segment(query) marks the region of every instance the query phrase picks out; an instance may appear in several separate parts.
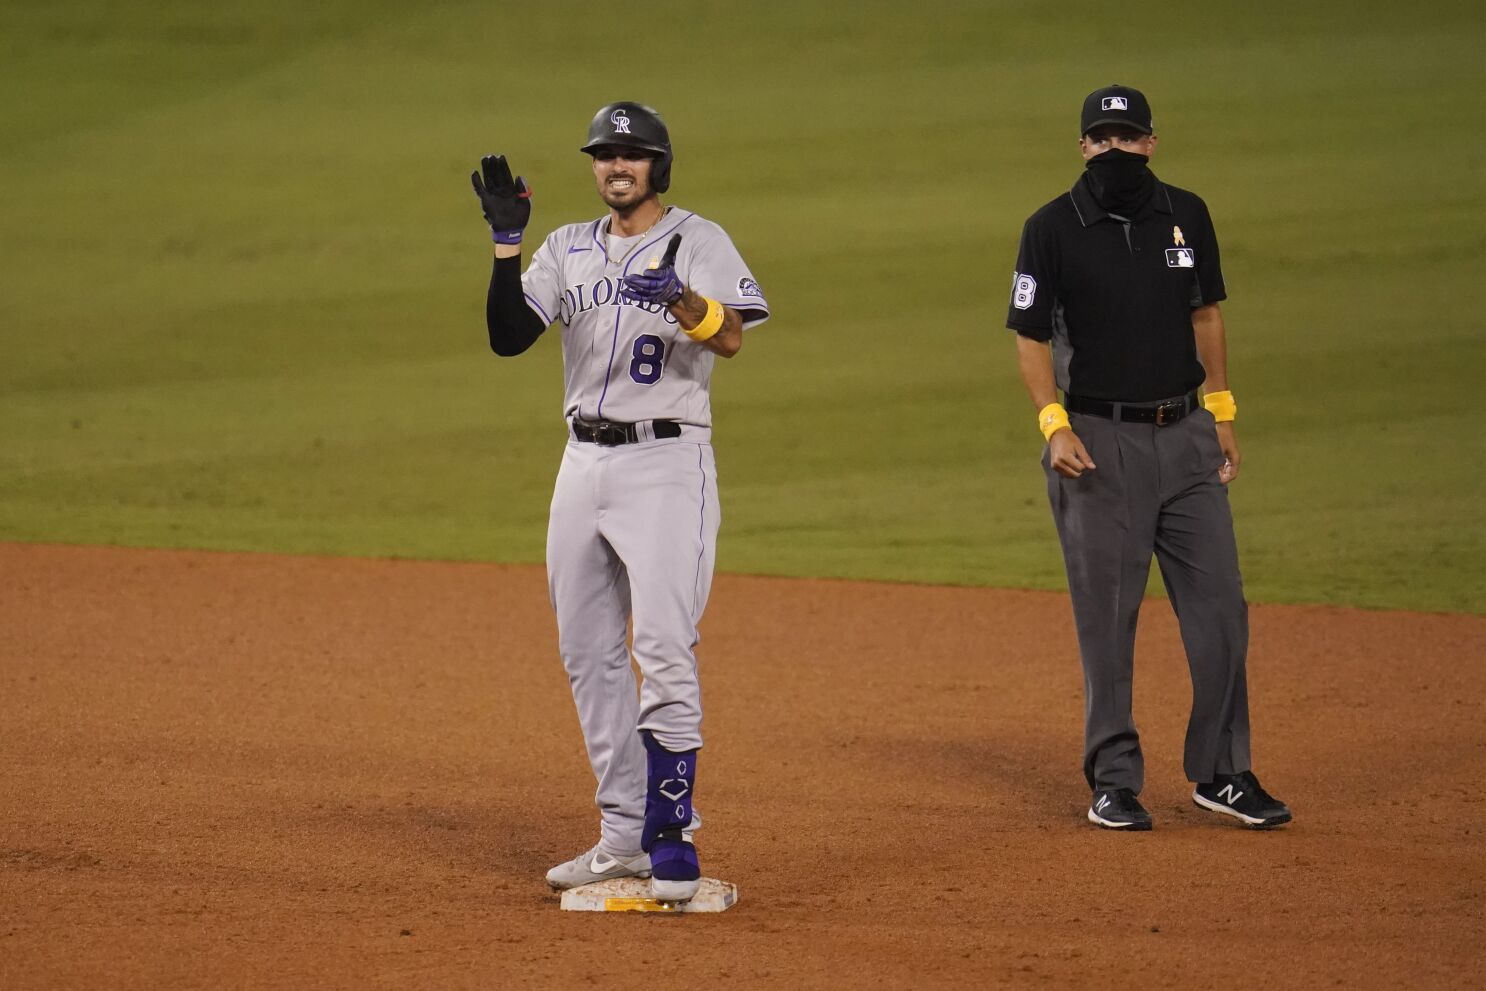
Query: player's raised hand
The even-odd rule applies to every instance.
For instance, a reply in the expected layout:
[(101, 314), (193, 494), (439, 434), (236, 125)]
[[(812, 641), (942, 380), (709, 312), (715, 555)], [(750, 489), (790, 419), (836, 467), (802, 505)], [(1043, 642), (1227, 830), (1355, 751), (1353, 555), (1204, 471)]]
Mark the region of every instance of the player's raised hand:
[(1083, 443), (1071, 429), (1059, 429), (1049, 440), (1049, 463), (1054, 470), (1067, 477), (1078, 478), (1086, 471), (1097, 468)]
[(481, 159), (481, 170), (472, 173), (471, 178), (474, 191), (481, 203), (483, 215), (491, 227), (493, 239), (497, 244), (519, 245), (525, 227), (529, 222), (531, 210), (530, 191), (523, 177), (513, 177), (504, 155), (488, 155)]
[(635, 302), (656, 304), (668, 306), (681, 298), (685, 288), (675, 270), (675, 262), (682, 238), (679, 233), (672, 236), (663, 257), (651, 259), (648, 268), (642, 273), (625, 276), (623, 286), (620, 290), (620, 295)]

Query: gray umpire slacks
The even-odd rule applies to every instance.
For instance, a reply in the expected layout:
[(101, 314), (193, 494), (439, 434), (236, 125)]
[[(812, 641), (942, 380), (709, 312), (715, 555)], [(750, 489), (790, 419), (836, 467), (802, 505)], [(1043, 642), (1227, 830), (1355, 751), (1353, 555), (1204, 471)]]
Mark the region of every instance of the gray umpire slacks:
[(1144, 765), (1132, 712), (1132, 679), (1137, 618), (1154, 553), (1179, 624), (1192, 678), (1193, 702), (1186, 738), (1184, 764), (1188, 780), (1207, 783), (1215, 773), (1238, 773), (1250, 769), (1248, 702), (1245, 672), (1248, 622), (1227, 490), (1217, 477), (1223, 458), (1211, 413), (1201, 409), (1164, 428), (1072, 413), (1071, 427), (1087, 448), (1097, 468), (1071, 480), (1052, 470), (1043, 455), (1052, 512), (1063, 550), (1084, 671), (1086, 696), (1085, 774), (1092, 791), (1128, 788), (1139, 794), (1144, 784)]

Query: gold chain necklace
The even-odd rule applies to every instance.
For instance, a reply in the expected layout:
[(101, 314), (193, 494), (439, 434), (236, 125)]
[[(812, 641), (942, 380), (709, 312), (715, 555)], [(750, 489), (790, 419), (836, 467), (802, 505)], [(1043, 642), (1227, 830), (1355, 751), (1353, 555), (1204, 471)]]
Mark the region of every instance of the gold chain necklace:
[(624, 261), (643, 241), (646, 236), (659, 224), (669, 211), (669, 207), (664, 207), (655, 221), (644, 231), (637, 235), (630, 236), (638, 238), (618, 261), (614, 260), (609, 252), (608, 240), (612, 233), (612, 217), (606, 221), (606, 233), (603, 248), (607, 262), (611, 265), (617, 265)]

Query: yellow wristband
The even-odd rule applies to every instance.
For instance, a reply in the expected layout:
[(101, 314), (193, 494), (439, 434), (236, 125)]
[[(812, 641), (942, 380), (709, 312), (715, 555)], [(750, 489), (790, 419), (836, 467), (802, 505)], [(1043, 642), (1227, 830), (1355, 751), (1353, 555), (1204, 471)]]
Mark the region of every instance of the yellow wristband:
[(1044, 407), (1038, 414), (1038, 425), (1045, 439), (1050, 441), (1051, 436), (1059, 430), (1071, 427), (1067, 412), (1061, 404), (1055, 402)]
[(1216, 422), (1227, 422), (1235, 419), (1237, 407), (1232, 392), (1226, 390), (1206, 393), (1203, 397), (1203, 405), (1214, 417)]
[(724, 306), (716, 300), (706, 297), (702, 297), (707, 304), (707, 314), (696, 327), (684, 331), (693, 341), (703, 342), (718, 334), (724, 322)]

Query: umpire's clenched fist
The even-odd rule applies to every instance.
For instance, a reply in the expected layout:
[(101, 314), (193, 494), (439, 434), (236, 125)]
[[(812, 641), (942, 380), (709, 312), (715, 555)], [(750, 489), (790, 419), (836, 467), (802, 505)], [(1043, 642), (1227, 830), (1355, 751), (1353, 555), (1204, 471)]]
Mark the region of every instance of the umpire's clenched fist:
[(513, 177), (504, 155), (488, 155), (481, 159), (481, 170), (472, 173), (471, 178), (475, 193), (480, 200), (484, 217), (491, 227), (496, 243), (519, 244), (523, 230), (529, 221), (531, 212), (530, 191), (523, 177)]
[(1092, 470), (1096, 467), (1089, 453), (1077, 435), (1070, 429), (1061, 429), (1054, 433), (1049, 440), (1049, 463), (1052, 468), (1066, 477), (1075, 478), (1079, 477), (1087, 470)]

